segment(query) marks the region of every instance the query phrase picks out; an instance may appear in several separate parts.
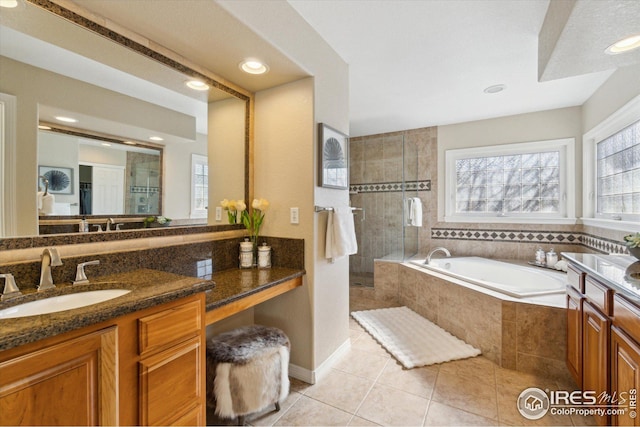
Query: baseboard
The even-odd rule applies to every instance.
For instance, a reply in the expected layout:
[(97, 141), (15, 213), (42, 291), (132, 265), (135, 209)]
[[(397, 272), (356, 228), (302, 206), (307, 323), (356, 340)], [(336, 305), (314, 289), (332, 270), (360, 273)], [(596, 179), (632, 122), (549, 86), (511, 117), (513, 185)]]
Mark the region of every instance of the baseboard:
[(322, 364), (312, 371), (290, 363), (289, 366), (289, 376), (310, 384), (314, 384), (328, 374), (331, 368), (341, 356), (345, 354), (351, 347), (350, 337), (332, 353)]

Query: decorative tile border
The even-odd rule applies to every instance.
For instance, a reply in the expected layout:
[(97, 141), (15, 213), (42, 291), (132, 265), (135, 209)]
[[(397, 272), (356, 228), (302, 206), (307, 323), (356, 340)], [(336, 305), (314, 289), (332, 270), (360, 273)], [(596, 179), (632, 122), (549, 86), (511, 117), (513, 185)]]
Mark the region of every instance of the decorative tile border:
[(349, 188), (350, 192), (361, 193), (399, 192), (406, 191), (431, 191), (431, 180), (425, 180), (421, 181), (408, 181), (404, 183), (402, 182), (375, 183), (359, 184), (352, 184)]
[(584, 233), (578, 232), (539, 231), (517, 230), (494, 230), (451, 228), (432, 228), (431, 233), (431, 239), (500, 242), (523, 243), (558, 244), (584, 246), (588, 248), (602, 253), (611, 254), (626, 254), (627, 252), (625, 245), (619, 242)]
[(606, 239), (596, 236), (590, 234), (582, 233), (582, 243), (584, 246), (602, 253), (611, 254), (628, 254), (628, 251), (625, 245), (619, 242), (608, 239)]
[(580, 233), (571, 233), (547, 231), (507, 230), (458, 229), (453, 229), (433, 228), (431, 231), (431, 239), (438, 239), (469, 240), (481, 241), (538, 243), (577, 244), (581, 244), (580, 239)]

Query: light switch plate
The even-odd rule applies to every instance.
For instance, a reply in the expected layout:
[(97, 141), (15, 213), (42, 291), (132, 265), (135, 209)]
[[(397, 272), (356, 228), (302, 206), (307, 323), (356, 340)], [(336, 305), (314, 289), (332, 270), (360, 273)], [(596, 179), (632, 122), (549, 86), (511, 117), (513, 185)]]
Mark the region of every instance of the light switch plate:
[(293, 224), (299, 224), (299, 208), (297, 207), (291, 207), (290, 210), (290, 223)]
[(217, 221), (221, 221), (222, 217), (222, 207), (218, 206), (215, 211), (215, 220)]

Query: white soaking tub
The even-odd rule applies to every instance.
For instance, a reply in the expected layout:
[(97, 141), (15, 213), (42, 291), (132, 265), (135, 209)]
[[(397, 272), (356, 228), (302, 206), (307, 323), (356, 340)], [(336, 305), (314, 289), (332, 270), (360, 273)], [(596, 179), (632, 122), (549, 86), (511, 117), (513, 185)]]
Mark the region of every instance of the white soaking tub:
[(548, 272), (536, 267), (527, 267), (480, 257), (449, 257), (432, 259), (429, 265), (424, 264), (425, 259), (414, 259), (409, 262), (425, 269), (434, 271), (516, 298), (522, 298), (564, 293), (566, 288), (566, 280), (561, 274)]

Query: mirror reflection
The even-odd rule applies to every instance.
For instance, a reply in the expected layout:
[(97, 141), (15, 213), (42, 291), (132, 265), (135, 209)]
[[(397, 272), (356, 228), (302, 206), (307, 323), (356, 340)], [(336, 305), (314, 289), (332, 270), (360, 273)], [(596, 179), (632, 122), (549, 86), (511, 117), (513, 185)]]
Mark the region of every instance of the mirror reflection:
[(162, 149), (158, 147), (151, 147), (136, 141), (120, 141), (113, 138), (105, 137), (64, 129), (56, 128), (49, 124), (41, 123), (38, 133), (38, 160), (40, 176), (48, 180), (50, 193), (56, 198), (52, 206), (46, 206), (40, 209), (40, 215), (160, 215), (162, 211), (161, 185), (162, 181)]
[[(16, 145), (6, 150), (15, 156), (4, 160), (0, 177), (7, 181), (7, 174), (13, 174), (16, 185), (8, 188), (10, 203), (0, 204), (6, 219), (14, 224), (5, 228), (5, 237), (38, 234), (39, 219), (49, 224), (60, 216), (121, 215), (139, 217), (163, 215), (173, 219), (172, 225), (217, 224), (208, 210), (208, 201), (225, 197), (248, 198), (248, 145), (247, 118), (249, 96), (204, 77), (210, 88), (205, 91), (189, 88), (186, 83), (196, 75), (202, 80), (203, 75), (178, 64), (167, 66), (155, 56), (150, 57), (130, 49), (29, 3), (20, 8), (3, 10), (0, 16), (0, 96), (4, 94), (15, 97), (15, 123), (5, 122), (6, 126), (15, 126)], [(43, 183), (39, 176), (46, 173), (67, 173), (71, 185), (63, 191), (51, 190), (55, 200), (54, 209), (42, 210), (37, 189), (43, 192)], [(68, 134), (36, 129), (36, 123), (45, 123), (67, 130)], [(74, 122), (61, 124), (59, 117), (73, 118)], [(135, 149), (125, 145), (124, 141), (138, 141)]]

